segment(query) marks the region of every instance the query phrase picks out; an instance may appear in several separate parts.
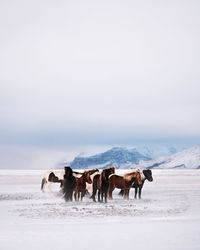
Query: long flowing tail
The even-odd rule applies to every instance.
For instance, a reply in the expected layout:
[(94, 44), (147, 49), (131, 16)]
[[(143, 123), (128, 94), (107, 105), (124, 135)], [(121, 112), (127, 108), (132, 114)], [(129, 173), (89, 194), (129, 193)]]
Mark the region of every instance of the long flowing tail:
[(119, 193), (118, 195), (123, 196), (124, 194), (124, 190), (122, 189)]
[(46, 179), (44, 177), (42, 180), (41, 186), (41, 190), (44, 191), (44, 186), (46, 182)]

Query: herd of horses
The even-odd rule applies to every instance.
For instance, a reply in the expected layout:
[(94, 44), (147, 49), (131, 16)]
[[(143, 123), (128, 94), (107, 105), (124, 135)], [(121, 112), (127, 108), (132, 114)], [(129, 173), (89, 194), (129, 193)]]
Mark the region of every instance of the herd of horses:
[(146, 170), (136, 169), (131, 171), (127, 173), (122, 176), (115, 174), (115, 169), (113, 166), (102, 170), (95, 169), (82, 172), (78, 172), (74, 171), (69, 166), (65, 166), (64, 170), (56, 171), (47, 171), (44, 175), (42, 180), (41, 189), (44, 192), (45, 185), (47, 184), (51, 192), (51, 183), (60, 183), (61, 191), (66, 202), (67, 201), (71, 201), (74, 199), (76, 201), (82, 200), (85, 195), (89, 194), (91, 199), (95, 202), (96, 200), (96, 193), (98, 196), (98, 202), (107, 202), (107, 199), (112, 199), (112, 194), (115, 188), (120, 189), (119, 195), (123, 195), (124, 199), (129, 199), (129, 193), (131, 188), (135, 188), (135, 198), (137, 198), (137, 194), (139, 189), (139, 198), (141, 198), (141, 193), (145, 180), (152, 182), (153, 180), (152, 174), (151, 170)]

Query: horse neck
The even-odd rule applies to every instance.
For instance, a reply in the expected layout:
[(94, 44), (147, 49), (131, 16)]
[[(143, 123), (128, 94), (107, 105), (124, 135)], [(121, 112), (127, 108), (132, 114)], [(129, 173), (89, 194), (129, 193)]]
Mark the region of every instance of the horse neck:
[(98, 170), (96, 169), (92, 170), (89, 171), (91, 177), (92, 174), (93, 176), (93, 174), (98, 172)]
[(136, 177), (136, 172), (134, 172), (132, 173), (127, 174), (123, 177), (128, 181), (129, 181)]
[(135, 175), (136, 176), (133, 176), (131, 180), (134, 181), (136, 181), (138, 177), (137, 178), (138, 174), (137, 172)]
[(80, 179), (82, 182), (86, 182), (87, 178), (85, 174), (83, 174), (80, 178)]
[(146, 174), (146, 170), (143, 170), (144, 179), (146, 180), (147, 179)]
[[(141, 175), (140, 173), (137, 173), (135, 177), (135, 180), (138, 181), (139, 178), (141, 183), (142, 182)], [(138, 177), (137, 178), (137, 176), (138, 176)], [(138, 184), (139, 183), (137, 183), (137, 184)]]
[(81, 178), (83, 178), (81, 180), (83, 181), (81, 182), (87, 183), (85, 182), (89, 183), (88, 180), (88, 172), (87, 174), (83, 174)]
[[(108, 176), (107, 178), (106, 174), (101, 174), (100, 177), (101, 182), (108, 182)], [(103, 173), (103, 172), (102, 171), (102, 173)]]
[[(89, 184), (92, 184), (92, 181), (89, 174), (89, 178), (86, 178), (86, 182)], [(89, 180), (88, 181), (88, 179), (89, 179)]]

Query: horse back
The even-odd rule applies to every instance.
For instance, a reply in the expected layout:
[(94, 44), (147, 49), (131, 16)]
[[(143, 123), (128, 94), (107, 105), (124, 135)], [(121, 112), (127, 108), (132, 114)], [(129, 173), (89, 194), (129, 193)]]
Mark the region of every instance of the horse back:
[(43, 176), (43, 178), (45, 178), (47, 182), (49, 178), (49, 176), (52, 172), (58, 179), (63, 180), (64, 178), (64, 170), (49, 170), (45, 172)]
[(123, 177), (121, 176), (120, 176), (113, 174), (111, 177), (110, 175), (109, 182), (110, 185), (116, 187), (114, 188), (118, 188), (123, 189), (125, 185), (125, 182)]

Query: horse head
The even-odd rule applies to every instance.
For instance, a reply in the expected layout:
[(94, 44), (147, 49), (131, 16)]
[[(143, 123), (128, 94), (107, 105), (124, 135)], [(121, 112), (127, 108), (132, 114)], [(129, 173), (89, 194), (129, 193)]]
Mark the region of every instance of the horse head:
[(51, 182), (58, 183), (62, 181), (52, 172), (49, 174), (48, 181)]
[(99, 169), (93, 169), (88, 171), (90, 174), (91, 175), (95, 173), (95, 172), (99, 172)]
[(143, 170), (143, 173), (146, 179), (151, 182), (153, 181), (152, 172), (152, 171), (148, 169), (149, 170)]
[(115, 173), (115, 167), (112, 167), (108, 168), (110, 173), (110, 175)]
[(64, 166), (65, 173), (64, 178), (67, 178), (65, 179), (70, 178), (71, 178), (73, 174), (73, 172), (71, 168), (72, 167), (67, 166), (65, 168)]
[(90, 171), (86, 171), (83, 173), (83, 177), (85, 181), (86, 182), (90, 184), (92, 184), (92, 181), (90, 177)]
[(114, 167), (110, 167), (108, 168), (103, 170), (102, 173), (102, 177), (107, 180), (108, 180), (108, 178), (110, 175), (115, 173), (115, 168)]

